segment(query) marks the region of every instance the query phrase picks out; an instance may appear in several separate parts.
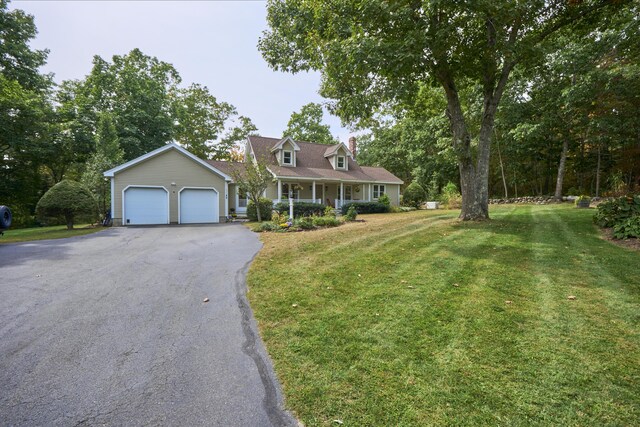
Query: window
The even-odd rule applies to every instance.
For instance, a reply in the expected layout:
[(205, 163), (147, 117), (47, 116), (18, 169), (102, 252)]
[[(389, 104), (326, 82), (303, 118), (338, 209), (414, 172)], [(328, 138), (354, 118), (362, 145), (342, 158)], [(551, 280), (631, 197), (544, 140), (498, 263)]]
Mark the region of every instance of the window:
[(348, 185), (344, 187), (345, 193), (345, 200), (352, 200), (352, 189), (351, 185)]
[(345, 167), (345, 157), (343, 156), (338, 156), (337, 159), (337, 168), (344, 169)]
[(385, 186), (383, 185), (373, 185), (373, 199), (377, 199), (376, 200), (382, 195), (385, 194)]
[(282, 183), (281, 198), (284, 199), (289, 199), (287, 198), (292, 197), (295, 199), (299, 199), (299, 188), (300, 186), (296, 184)]
[(290, 165), (294, 164), (293, 163), (292, 151), (283, 151), (283, 164)]

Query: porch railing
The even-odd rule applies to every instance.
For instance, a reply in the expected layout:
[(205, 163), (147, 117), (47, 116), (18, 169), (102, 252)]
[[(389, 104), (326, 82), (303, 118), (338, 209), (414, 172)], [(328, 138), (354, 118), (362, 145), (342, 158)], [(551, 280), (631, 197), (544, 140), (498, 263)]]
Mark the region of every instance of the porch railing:
[[(294, 202), (300, 202), (315, 203), (322, 204), (322, 199), (318, 198), (319, 199), (294, 199)], [(273, 199), (273, 201), (274, 205), (281, 202), (288, 203), (289, 199), (288, 198), (285, 198), (281, 199)]]

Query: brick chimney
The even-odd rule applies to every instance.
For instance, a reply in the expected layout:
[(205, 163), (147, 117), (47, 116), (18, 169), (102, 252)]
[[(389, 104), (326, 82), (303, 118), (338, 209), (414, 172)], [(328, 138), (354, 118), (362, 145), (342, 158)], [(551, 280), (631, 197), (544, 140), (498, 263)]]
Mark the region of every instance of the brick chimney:
[(352, 137), (349, 138), (349, 149), (352, 153), (355, 160), (356, 157), (356, 153), (357, 149), (356, 138), (352, 136)]

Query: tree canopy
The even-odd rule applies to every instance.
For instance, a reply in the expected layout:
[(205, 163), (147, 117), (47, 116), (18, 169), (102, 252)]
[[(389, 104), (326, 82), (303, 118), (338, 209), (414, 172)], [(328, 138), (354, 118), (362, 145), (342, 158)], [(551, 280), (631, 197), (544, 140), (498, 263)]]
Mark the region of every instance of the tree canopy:
[(293, 112), (288, 122), (287, 127), (283, 133), (283, 136), (289, 136), (295, 140), (299, 140), (324, 144), (335, 144), (339, 142), (332, 136), (329, 125), (323, 124), (323, 110), (322, 105), (315, 103), (308, 103), (302, 107), (299, 112)]
[[(269, 28), (259, 42), (259, 47), (268, 63), (275, 69), (293, 72), (318, 69), (322, 74), (321, 95), (333, 100), (332, 108), (343, 120), (364, 125), (376, 114), (390, 108), (412, 110), (421, 84), (439, 85), (446, 99), (453, 146), (459, 169), (463, 203), (460, 218), (465, 219), (488, 219), (488, 188), (490, 149), (496, 112), (515, 66), (525, 70), (535, 65), (540, 58), (543, 45), (568, 26), (586, 32), (602, 18), (624, 3), (599, 0), (502, 2), (487, 1), (461, 2), (370, 1), (344, 0), (335, 2), (287, 0), (270, 0), (267, 7)], [(463, 95), (474, 95), (470, 103)]]

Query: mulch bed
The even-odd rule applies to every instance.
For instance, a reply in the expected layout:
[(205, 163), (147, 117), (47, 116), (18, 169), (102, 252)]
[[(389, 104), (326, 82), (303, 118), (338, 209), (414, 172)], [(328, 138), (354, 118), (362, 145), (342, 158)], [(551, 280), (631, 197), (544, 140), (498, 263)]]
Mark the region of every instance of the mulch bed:
[(623, 239), (617, 239), (613, 237), (613, 229), (602, 229), (602, 237), (606, 240), (611, 242), (619, 246), (638, 251), (640, 251), (640, 239), (636, 238), (630, 238), (625, 240)]

